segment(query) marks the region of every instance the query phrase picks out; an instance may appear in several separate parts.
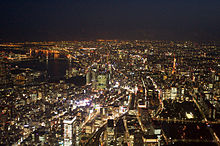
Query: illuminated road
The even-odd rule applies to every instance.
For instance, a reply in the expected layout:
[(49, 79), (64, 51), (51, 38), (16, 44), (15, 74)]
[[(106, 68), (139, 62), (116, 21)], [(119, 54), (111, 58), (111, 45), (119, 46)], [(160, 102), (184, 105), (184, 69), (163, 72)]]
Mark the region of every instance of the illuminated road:
[[(163, 110), (164, 109), (164, 105), (162, 100), (161, 97), (160, 97), (162, 93), (162, 89), (158, 88), (158, 87), (154, 81), (150, 76), (147, 76), (148, 79), (150, 79), (154, 86), (157, 92), (158, 91), (159, 92), (159, 96), (158, 96), (160, 103), (161, 107), (160, 105), (159, 108), (157, 112), (158, 114), (158, 112)], [(144, 80), (143, 81), (144, 83)]]
[[(99, 113), (99, 111), (95, 112), (96, 113), (93, 112), (90, 114), (89, 115), (85, 121), (84, 121), (80, 127), (81, 129), (89, 122), (95, 119), (95, 118)], [(94, 109), (94, 111), (95, 111), (95, 110)]]
[(140, 118), (140, 114), (138, 109), (138, 114), (137, 112), (136, 117), (138, 121), (142, 131), (145, 132), (145, 128), (146, 129), (142, 123)]
[[(25, 132), (24, 133), (23, 137), (20, 138), (16, 143), (12, 144), (12, 146), (16, 146), (21, 144), (23, 141), (29, 137), (31, 133), (35, 132), (37, 129), (33, 129), (31, 130), (29, 129)], [(54, 116), (47, 120), (50, 121), (51, 121), (55, 119), (59, 118), (65, 114), (66, 112), (67, 111), (60, 113), (62, 114), (56, 115)], [(37, 124), (39, 125), (43, 125), (45, 123), (43, 122), (41, 123)]]
[[(195, 94), (194, 96), (192, 93), (191, 91), (190, 94), (192, 97), (194, 102), (197, 106), (204, 119), (207, 124), (208, 124), (208, 121), (205, 115), (200, 106), (195, 98)], [(220, 144), (220, 140), (217, 135), (213, 130), (211, 127), (207, 127), (209, 130), (212, 136), (216, 143), (218, 143), (219, 146)]]
[[(109, 118), (106, 118), (106, 121), (93, 133), (87, 141), (86, 145), (90, 145), (89, 144), (94, 137), (95, 137), (95, 142), (98, 142), (99, 141), (99, 137), (103, 131), (104, 131), (107, 124), (107, 119)], [(121, 118), (127, 114), (127, 112), (124, 113), (114, 118), (114, 121), (116, 121)]]
[(172, 119), (158, 118), (152, 118), (153, 120), (160, 121), (172, 122), (176, 123), (174, 122), (187, 123), (199, 123), (214, 124), (220, 124), (220, 122), (214, 121), (206, 121), (202, 120), (204, 121), (193, 120), (179, 119)]
[(189, 142), (197, 143), (201, 143), (199, 142), (206, 143), (213, 143), (216, 141), (212, 140), (206, 140), (192, 139), (171, 139), (173, 140), (169, 140), (167, 141), (171, 143), (175, 142), (174, 143), (178, 142), (191, 143)]
[(123, 120), (125, 129), (126, 131), (125, 138), (125, 142), (130, 143), (129, 139), (130, 137), (130, 136), (127, 125), (127, 120), (124, 118)]

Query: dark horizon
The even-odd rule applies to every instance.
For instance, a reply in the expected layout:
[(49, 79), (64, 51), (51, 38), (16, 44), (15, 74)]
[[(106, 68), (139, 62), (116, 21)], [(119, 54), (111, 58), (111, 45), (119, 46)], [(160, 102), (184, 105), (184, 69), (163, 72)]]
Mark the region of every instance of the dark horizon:
[(62, 41), (85, 40), (107, 39), (128, 40), (189, 40), (198, 42), (201, 41), (220, 41), (220, 1), (216, 0), (193, 0), (177, 1), (171, 0), (167, 1), (159, 0), (155, 1), (151, 0), (147, 1), (141, 0), (134, 1), (128, 0), (111, 1), (91, 0), (77, 1), (65, 0), (61, 1), (53, 0), (42, 1), (44, 0), (33, 1), (19, 0), (21, 1), (12, 0), (0, 1), (0, 14), (1, 18), (0, 29), (0, 41)]

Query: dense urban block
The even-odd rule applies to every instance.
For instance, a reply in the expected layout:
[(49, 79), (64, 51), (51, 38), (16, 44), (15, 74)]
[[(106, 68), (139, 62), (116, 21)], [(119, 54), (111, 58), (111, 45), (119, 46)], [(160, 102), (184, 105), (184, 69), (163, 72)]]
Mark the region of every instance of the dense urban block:
[(132, 146), (180, 145), (220, 145), (220, 68), (220, 44), (213, 42), (203, 42), (197, 43), (189, 41), (144, 41), (98, 40), (94, 41), (72, 41), (40, 42), (0, 43), (0, 145), (62, 145), (66, 146), (75, 145), (96, 146), (103, 145)]

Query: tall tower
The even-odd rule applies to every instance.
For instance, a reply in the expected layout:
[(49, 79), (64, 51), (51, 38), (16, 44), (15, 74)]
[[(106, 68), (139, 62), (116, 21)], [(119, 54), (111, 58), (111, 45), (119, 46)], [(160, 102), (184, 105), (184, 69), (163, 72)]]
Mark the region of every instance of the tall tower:
[(31, 57), (32, 55), (32, 49), (30, 47), (29, 54)]
[(76, 126), (74, 125), (76, 118), (75, 116), (73, 119), (67, 119), (63, 121), (64, 127), (64, 144), (65, 146), (69, 146), (73, 145), (74, 141), (74, 137), (76, 129), (75, 130)]
[(173, 68), (172, 73), (173, 74), (174, 74), (176, 70), (176, 59), (174, 54)]

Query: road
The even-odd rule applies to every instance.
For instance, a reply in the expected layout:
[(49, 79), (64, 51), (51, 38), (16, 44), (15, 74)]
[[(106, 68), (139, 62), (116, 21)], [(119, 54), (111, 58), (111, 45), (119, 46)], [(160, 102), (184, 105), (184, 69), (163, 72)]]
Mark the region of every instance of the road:
[[(12, 146), (16, 146), (19, 145), (31, 135), (31, 133), (35, 132), (37, 129), (31, 129), (33, 130), (28, 129), (26, 133), (25, 131), (25, 135), (24, 133), (23, 137), (21, 137), (18, 141), (13, 144), (12, 145)], [(62, 117), (66, 112), (67, 111), (63, 112), (58, 115), (56, 115), (52, 117), (49, 119), (47, 120), (50, 121), (51, 121), (58, 118)], [(43, 122), (42, 122), (37, 125), (42, 125), (45, 123)]]
[[(204, 121), (208, 124), (207, 125), (209, 124), (207, 119), (205, 115), (200, 106), (195, 98), (195, 94), (194, 96), (191, 91), (190, 94), (192, 97), (194, 102), (198, 108), (200, 112), (203, 117)], [(207, 127), (211, 134), (216, 143), (218, 143), (220, 146), (220, 140), (218, 136), (217, 135), (210, 126), (207, 126)]]

